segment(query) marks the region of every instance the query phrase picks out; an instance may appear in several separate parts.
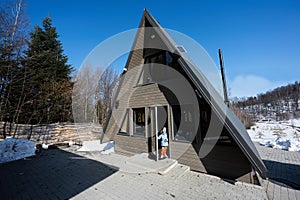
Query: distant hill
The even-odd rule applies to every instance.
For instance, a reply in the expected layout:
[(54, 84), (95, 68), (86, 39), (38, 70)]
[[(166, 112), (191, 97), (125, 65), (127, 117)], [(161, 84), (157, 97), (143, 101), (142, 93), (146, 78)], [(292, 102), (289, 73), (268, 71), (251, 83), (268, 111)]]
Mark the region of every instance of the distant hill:
[(284, 86), (279, 87), (267, 92), (263, 93), (257, 95), (257, 97), (252, 97), (240, 99), (235, 99), (235, 101), (231, 103), (231, 106), (235, 112), (245, 125), (248, 124), (243, 121), (246, 118), (251, 121), (255, 121), (264, 118), (271, 118), (277, 120), (281, 120), (288, 119), (296, 117), (300, 117), (300, 84), (297, 80), (295, 83)]

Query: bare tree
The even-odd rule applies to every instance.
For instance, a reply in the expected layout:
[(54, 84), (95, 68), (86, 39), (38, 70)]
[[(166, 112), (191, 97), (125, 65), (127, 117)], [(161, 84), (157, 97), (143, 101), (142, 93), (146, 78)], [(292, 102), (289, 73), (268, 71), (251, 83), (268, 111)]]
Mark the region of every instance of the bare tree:
[(116, 70), (111, 66), (110, 65), (103, 73), (99, 81), (97, 90), (98, 92), (97, 97), (99, 98), (97, 102), (97, 115), (99, 119), (99, 121), (103, 126), (106, 121), (107, 116), (109, 111), (111, 108), (112, 101), (114, 89), (116, 88), (118, 80), (118, 74)]
[[(0, 121), (5, 121), (15, 122), (20, 111), (21, 106), (24, 93), (24, 84), (25, 74), (21, 66), (21, 60), (26, 44), (28, 37), (28, 22), (27, 17), (25, 13), (25, 8), (24, 4), (22, 0), (15, 0), (4, 4), (2, 3), (0, 6), (0, 62), (1, 66), (0, 77), (0, 94), (1, 98), (0, 103)], [(16, 91), (14, 90), (19, 90), (18, 96), (12, 96), (14, 95), (12, 91)], [(4, 137), (6, 137), (5, 130), (4, 132)], [(16, 105), (16, 108), (11, 105)]]
[(96, 118), (96, 114), (95, 107), (97, 100), (96, 92), (98, 81), (101, 76), (102, 71), (98, 68), (93, 68), (89, 63), (85, 63), (78, 73), (77, 74), (75, 78), (75, 84), (73, 90), (73, 96), (72, 100), (73, 108), (73, 113), (75, 122), (95, 122)]
[(100, 68), (92, 67), (89, 63), (85, 63), (77, 74), (75, 78), (75, 84), (73, 90), (73, 102), (72, 100), (73, 108), (73, 114), (75, 122), (95, 122), (99, 123), (104, 124), (108, 113), (111, 108), (112, 99), (113, 93), (117, 83), (118, 79), (118, 73), (113, 67), (109, 67), (103, 72)]

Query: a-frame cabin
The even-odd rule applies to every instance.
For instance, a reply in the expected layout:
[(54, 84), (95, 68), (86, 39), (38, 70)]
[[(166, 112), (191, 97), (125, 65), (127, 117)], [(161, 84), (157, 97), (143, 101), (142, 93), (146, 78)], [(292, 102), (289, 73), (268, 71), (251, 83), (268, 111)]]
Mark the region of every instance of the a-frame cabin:
[(266, 178), (266, 168), (261, 159), (244, 126), (230, 109), (225, 104), (221, 95), (217, 92), (209, 81), (196, 66), (192, 63), (183, 49), (177, 45), (174, 41), (146, 9), (145, 9), (136, 34), (135, 39), (117, 90), (114, 97), (113, 107), (109, 115), (101, 140), (102, 142), (115, 141), (115, 151), (122, 154), (130, 155), (142, 153), (156, 154), (156, 143), (155, 139), (156, 131), (166, 126), (169, 137), (168, 155), (180, 163), (187, 165), (193, 170), (219, 176), (226, 179), (235, 180), (251, 183), (255, 183), (255, 170), (262, 178)]

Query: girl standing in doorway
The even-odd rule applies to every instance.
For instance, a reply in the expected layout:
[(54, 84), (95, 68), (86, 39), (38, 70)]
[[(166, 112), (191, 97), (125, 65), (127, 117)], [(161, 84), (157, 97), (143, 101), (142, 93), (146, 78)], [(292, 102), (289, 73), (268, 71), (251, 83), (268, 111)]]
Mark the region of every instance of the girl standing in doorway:
[(168, 142), (168, 136), (166, 131), (166, 127), (163, 128), (163, 132), (160, 136), (159, 135), (157, 139), (161, 139), (161, 144), (162, 148), (161, 153), (161, 157), (160, 157), (161, 159), (168, 158), (167, 154)]

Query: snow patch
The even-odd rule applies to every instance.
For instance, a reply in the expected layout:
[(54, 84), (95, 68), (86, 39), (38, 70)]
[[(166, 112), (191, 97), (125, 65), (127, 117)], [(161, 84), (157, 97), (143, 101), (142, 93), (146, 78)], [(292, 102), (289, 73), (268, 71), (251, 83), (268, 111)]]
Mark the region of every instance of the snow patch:
[(0, 163), (3, 163), (21, 159), (24, 158), (35, 155), (35, 143), (32, 141), (31, 141), (24, 139), (23, 139), (8, 138), (1, 142), (0, 143)]
[(107, 154), (115, 152), (114, 151), (114, 142), (112, 141), (106, 143), (100, 144), (100, 140), (95, 140), (93, 141), (84, 141), (81, 148), (80, 148), (76, 151), (99, 151), (103, 154)]
[(260, 145), (277, 149), (280, 149), (290, 151), (299, 151), (300, 153), (300, 134), (299, 130), (300, 120), (298, 119), (292, 119), (294, 120), (282, 121), (278, 122), (274, 121), (270, 122), (259, 122), (252, 126), (250, 130), (248, 130), (248, 133), (252, 141), (258, 142)]

